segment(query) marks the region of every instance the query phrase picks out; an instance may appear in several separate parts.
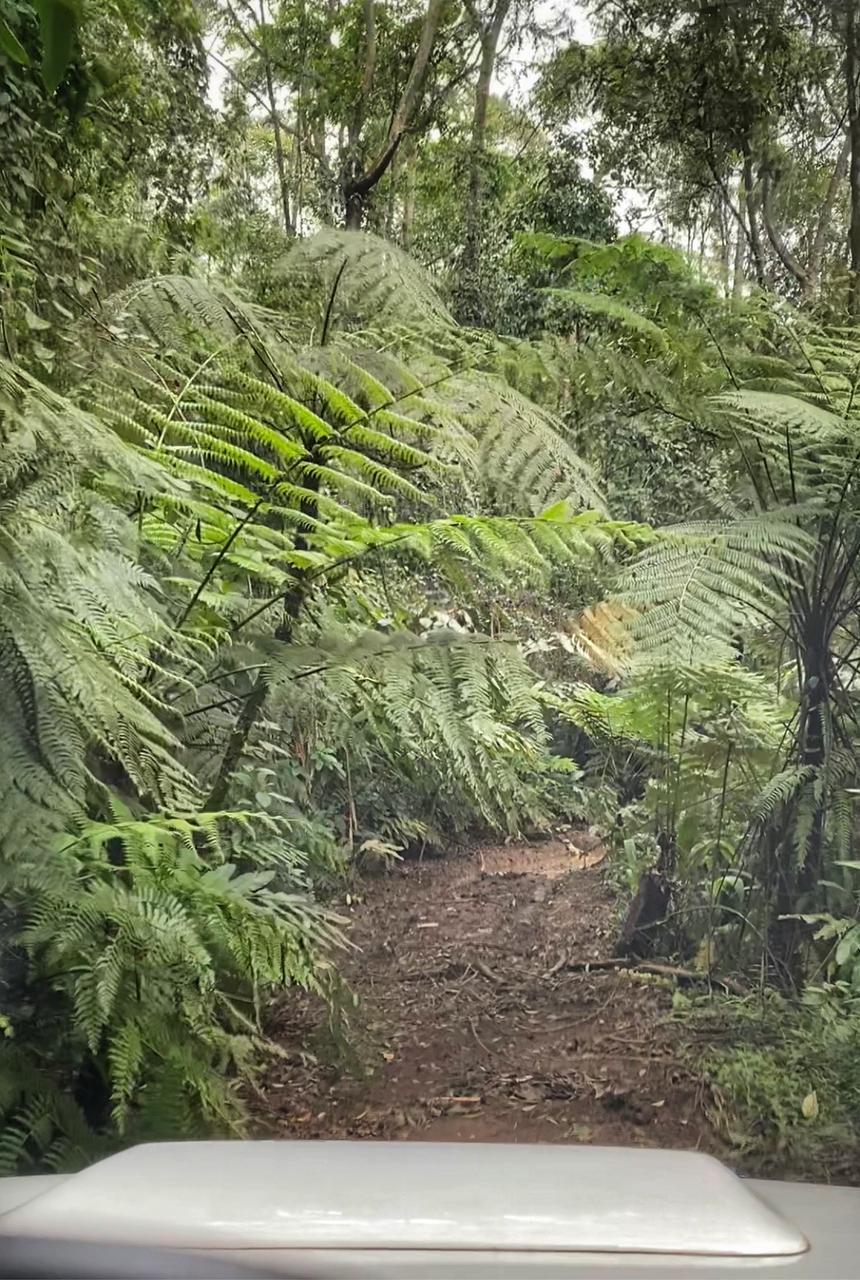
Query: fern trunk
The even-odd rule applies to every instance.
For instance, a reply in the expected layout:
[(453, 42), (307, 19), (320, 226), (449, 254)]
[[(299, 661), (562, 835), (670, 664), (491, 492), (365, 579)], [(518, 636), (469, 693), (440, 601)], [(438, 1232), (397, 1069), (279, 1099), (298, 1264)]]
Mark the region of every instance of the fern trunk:
[[(261, 669), (230, 734), (216, 777), (204, 807), (207, 811), (217, 811), (223, 808), (231, 780), (241, 762), (251, 733), (263, 710), (269, 689), (269, 677), (266, 669)], [(281, 620), (275, 632), (275, 639), (287, 645), (292, 641), (294, 626), (305, 600), (310, 584), (305, 580), (306, 575), (299, 571), (296, 575), (294, 587), (285, 595)], [(329, 300), (322, 340), (324, 345), (327, 340), (332, 308), (343, 271), (343, 266), (336, 279)], [(315, 497), (303, 500), (299, 507), (305, 516), (313, 517), (317, 515), (318, 502)], [(295, 541), (296, 550), (306, 550), (308, 544), (304, 536), (298, 535)], [(318, 481), (309, 476), (305, 486), (315, 494), (318, 490)], [(309, 448), (309, 457), (314, 461), (318, 460), (313, 450)]]
[[(220, 811), (224, 806), (231, 779), (241, 763), (249, 737), (261, 714), (269, 691), (269, 677), (264, 669), (258, 675), (229, 736), (217, 775), (204, 806), (207, 811)], [(305, 591), (301, 585), (297, 586), (285, 600), (282, 620), (275, 632), (275, 639), (287, 644), (291, 643), (294, 625), (305, 598)]]
[(811, 900), (822, 874), (826, 812), (826, 801), (821, 788), (822, 774), (826, 767), (825, 721), (827, 716), (828, 680), (820, 648), (814, 644), (806, 656), (800, 714), (799, 743), (799, 765), (810, 772), (811, 782), (805, 785), (794, 799), (780, 827), (771, 837), (769, 861), (774, 892), (775, 914), (768, 936), (770, 966), (778, 985), (789, 991), (799, 991), (804, 984), (803, 961), (803, 943), (807, 930), (799, 914), (816, 908)]

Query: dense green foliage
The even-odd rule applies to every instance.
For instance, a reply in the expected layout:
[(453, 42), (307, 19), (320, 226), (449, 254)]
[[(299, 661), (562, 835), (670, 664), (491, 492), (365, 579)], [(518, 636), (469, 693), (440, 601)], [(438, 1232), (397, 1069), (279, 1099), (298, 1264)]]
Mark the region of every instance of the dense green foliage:
[[(576, 44), (527, 0), (363, 2), (42, 4), (0, 0), (0, 816), (0, 1169), (60, 1166), (141, 1136), (244, 1131), (248, 1087), (274, 1046), (266, 1036), (270, 1003), (295, 986), (323, 1001), (335, 1026), (350, 998), (336, 974), (343, 934), (332, 896), (353, 870), (483, 830), (513, 835), (583, 818), (599, 824), (613, 848), (611, 875), (627, 900), (656, 885), (663, 909), (626, 932), (626, 944), (771, 993), (715, 1016), (754, 1020), (761, 1043), (708, 1059), (726, 1131), (744, 1143), (743, 1116), (771, 1113), (766, 1133), (804, 1149), (816, 1095), (839, 1142), (856, 1092), (857, 881), (860, 337), (860, 140), (854, 7), (770, 0), (702, 5), (626, 0), (593, 5), (593, 44)], [(492, 82), (531, 58), (539, 71), (531, 100), (494, 97)], [(816, 1060), (797, 1081), (798, 1047), (820, 1033)]]

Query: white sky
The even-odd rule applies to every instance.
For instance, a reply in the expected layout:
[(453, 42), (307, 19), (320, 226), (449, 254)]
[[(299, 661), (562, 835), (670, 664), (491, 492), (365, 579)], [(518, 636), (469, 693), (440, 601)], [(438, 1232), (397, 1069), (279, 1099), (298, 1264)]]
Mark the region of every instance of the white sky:
[[(539, 23), (551, 29), (558, 28), (557, 47), (562, 47), (571, 38), (587, 43), (592, 39), (591, 26), (582, 0), (536, 0), (535, 15)], [(522, 102), (533, 88), (537, 77), (535, 62), (538, 51), (533, 43), (511, 55), (494, 85), (495, 92), (508, 96), (515, 101)], [(557, 50), (548, 40), (539, 51), (542, 60), (546, 60)]]

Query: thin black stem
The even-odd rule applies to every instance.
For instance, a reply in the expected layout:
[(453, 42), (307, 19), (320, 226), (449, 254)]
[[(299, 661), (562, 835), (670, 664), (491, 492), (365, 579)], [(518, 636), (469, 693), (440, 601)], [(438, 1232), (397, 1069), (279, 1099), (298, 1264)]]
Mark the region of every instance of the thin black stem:
[(321, 346), (327, 346), (334, 307), (337, 295), (341, 281), (348, 265), (348, 258), (344, 257), (336, 275), (329, 297), (326, 309), (321, 337)]

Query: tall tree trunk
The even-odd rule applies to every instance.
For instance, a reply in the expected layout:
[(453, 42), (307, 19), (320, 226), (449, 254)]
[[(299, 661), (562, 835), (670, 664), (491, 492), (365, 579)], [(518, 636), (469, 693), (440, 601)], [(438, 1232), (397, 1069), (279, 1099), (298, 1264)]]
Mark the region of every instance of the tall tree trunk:
[[(775, 885), (775, 915), (769, 931), (770, 958), (779, 984), (789, 990), (799, 990), (803, 984), (803, 943), (809, 932), (799, 915), (815, 910), (814, 891), (822, 875), (827, 800), (820, 790), (827, 763), (827, 725), (831, 678), (827, 636), (831, 618), (824, 600), (826, 580), (820, 558), (813, 569), (813, 581), (821, 584), (801, 606), (805, 620), (799, 640), (802, 681), (794, 760), (810, 774), (797, 795), (787, 804), (777, 828), (771, 833), (771, 872)], [(802, 860), (798, 868), (798, 847), (803, 848)]]
[[(263, 711), (270, 688), (269, 674), (265, 668), (258, 672), (253, 687), (247, 695), (231, 731), (213, 784), (203, 808), (211, 812), (223, 808), (234, 773), (240, 766), (251, 733)], [(284, 597), (281, 617), (273, 637), (284, 644), (291, 644), (296, 622), (313, 583), (308, 580), (308, 572), (299, 570), (295, 575), (294, 584)], [(317, 483), (308, 476), (304, 485), (312, 494), (301, 501), (300, 510), (305, 517), (316, 517), (318, 508)], [(298, 551), (306, 550), (308, 545), (304, 534), (296, 535), (294, 547)], [(314, 452), (306, 440), (309, 461), (314, 462)]]
[(511, 0), (497, 0), (487, 23), (483, 22), (476, 10), (472, 10), (481, 45), (481, 56), (474, 101), (465, 216), (465, 238), (462, 277), (464, 286), (460, 311), (464, 320), (480, 324), (484, 319), (480, 302), (480, 273), (484, 219), (484, 167), (486, 159), (486, 129), (491, 87), (502, 29), (509, 10)]
[(764, 258), (758, 221), (758, 212), (759, 200), (751, 152), (744, 147), (743, 186), (750, 247), (753, 259), (756, 282), (762, 288), (765, 283), (765, 271)]
[(405, 165), (406, 178), (400, 238), (401, 247), (408, 251), (411, 246), (415, 216), (416, 204), (417, 172), (417, 152), (412, 148), (407, 157)]
[(267, 62), (266, 71), (267, 95), (270, 105), (276, 163), (278, 178), (282, 217), (286, 234), (291, 236), (296, 232), (291, 213), (289, 187), (282, 131), (275, 103), (273, 80), (270, 67)]
[(719, 262), (724, 294), (728, 296), (730, 289), (732, 258), (732, 251), (731, 228), (728, 220), (727, 213), (721, 200), (717, 199), (714, 204), (710, 221), (716, 221), (719, 239)]
[(366, 120), (375, 75), (377, 59), (376, 0), (364, 0), (364, 63), (361, 86), (353, 115), (348, 127), (348, 152), (344, 185), (345, 223), (347, 229), (357, 230), (361, 228), (363, 216), (363, 198), (356, 192), (350, 193), (350, 185), (356, 183), (362, 175), (361, 139)]
[[(800, 913), (815, 910), (814, 891), (821, 877), (824, 848), (826, 805), (823, 797), (814, 795), (815, 786), (825, 766), (824, 723), (827, 698), (826, 687), (821, 676), (807, 675), (802, 698), (802, 714), (805, 718), (805, 739), (800, 752), (800, 763), (814, 771), (812, 782), (804, 786), (798, 799), (792, 805), (774, 842), (774, 871), (776, 879), (775, 915), (768, 938), (776, 980), (785, 990), (798, 991), (804, 985), (803, 942), (809, 934)], [(805, 836), (806, 850), (802, 866), (797, 870), (797, 832), (801, 822), (809, 826)], [(813, 806), (811, 822), (806, 814), (801, 817), (800, 806), (804, 804)]]
[(823, 256), (839, 190), (847, 175), (852, 143), (851, 134), (846, 134), (820, 209), (810, 250), (804, 296), (812, 296), (819, 288)]
[(267, 99), (269, 105), (270, 119), (272, 127), (282, 215), (286, 234), (292, 236), (295, 231), (290, 205), (290, 197), (283, 134), (276, 100), (271, 62), (266, 47), (265, 27), (266, 23), (264, 0), (260, 0), (259, 10), (260, 32), (262, 40), (261, 48)]
[(750, 152), (745, 150), (746, 161), (738, 182), (736, 202), (733, 198), (727, 179), (722, 175), (721, 169), (712, 153), (706, 154), (706, 160), (724, 207), (732, 216), (737, 226), (739, 234), (735, 246), (733, 293), (740, 296), (745, 279), (744, 270), (747, 247), (751, 253), (758, 283), (763, 283), (764, 267), (761, 251), (761, 241), (754, 215), (754, 203), (751, 207), (750, 194), (754, 191), (755, 183)]
[(216, 61), (224, 68), (246, 93), (250, 93), (267, 111), (272, 130), (278, 183), (278, 192), (285, 232), (289, 235), (294, 235), (295, 226), (290, 207), (290, 194), (284, 142), (284, 129), (277, 105), (271, 61), (266, 45), (266, 23), (265, 0), (259, 0), (259, 8), (256, 14), (250, 0), (244, 0), (243, 7), (258, 26), (258, 33), (256, 38), (244, 27), (233, 5), (227, 0), (226, 7), (236, 31), (248, 47), (256, 54), (263, 72), (266, 88), (265, 97), (254, 88), (244, 83), (231, 67), (216, 57)]
[(328, 224), (333, 225), (337, 220), (337, 206), (340, 193), (340, 183), (330, 163), (327, 149), (327, 138), (326, 121), (323, 116), (318, 116), (313, 120), (312, 131), (313, 145), (320, 167), (320, 178), (321, 194), (325, 202)]
[(304, 92), (306, 82), (307, 62), (307, 16), (305, 0), (299, 0), (299, 58), (300, 70), (296, 103), (296, 127), (292, 158), (292, 176), (294, 195), (292, 217), (295, 233), (301, 236), (304, 205), (304, 167), (303, 144), (306, 126)]
[[(229, 736), (212, 786), (203, 808), (211, 812), (223, 808), (232, 778), (241, 763), (251, 732), (262, 714), (270, 687), (269, 674), (265, 668), (258, 672), (254, 685), (247, 695)], [(292, 642), (295, 624), (313, 585), (314, 576), (307, 570), (297, 570), (291, 588), (284, 594), (281, 619), (275, 631), (275, 640), (288, 644)], [(300, 503), (300, 513), (314, 521), (318, 514), (319, 479), (309, 474), (304, 481), (305, 494)], [(329, 337), (329, 327), (340, 282), (346, 265), (345, 261), (336, 276), (330, 293), (320, 344), (326, 347)], [(310, 439), (302, 439), (307, 452), (307, 462), (312, 466), (321, 461)], [(301, 532), (295, 536), (294, 549), (300, 552), (308, 549), (308, 542), (305, 534)], [(254, 509), (258, 509), (262, 497)]]
[(858, 100), (858, 75), (860, 71), (858, 41), (860, 37), (860, 23), (857, 0), (844, 0), (845, 12), (845, 71), (850, 147), (850, 177), (851, 209), (849, 235), (850, 268), (851, 272), (850, 305), (853, 314), (860, 312), (860, 104)]
[[(350, 161), (343, 181), (343, 197), (345, 212), (345, 224), (348, 229), (360, 229), (363, 222), (365, 205), (369, 195), (387, 171), (412, 122), (421, 102), (439, 25), (446, 7), (447, 0), (427, 0), (427, 7), (418, 45), (406, 83), (392, 117), (385, 143), (373, 161), (363, 169), (358, 160), (360, 138), (356, 137), (356, 146), (350, 146)], [(366, 19), (373, 5), (367, 0)], [(370, 43), (369, 31), (365, 42)]]
[(389, 173), (386, 208), (385, 229), (385, 237), (390, 241), (394, 241), (394, 227), (398, 188), (398, 177), (401, 167), (400, 160), (403, 154), (398, 152), (393, 161)]
[[(745, 278), (744, 267), (748, 238), (745, 223), (738, 221), (737, 236), (735, 243), (732, 292), (735, 297), (740, 297), (743, 292), (743, 287)], [(746, 207), (743, 182), (738, 183), (737, 203), (740, 219), (744, 219)]]

